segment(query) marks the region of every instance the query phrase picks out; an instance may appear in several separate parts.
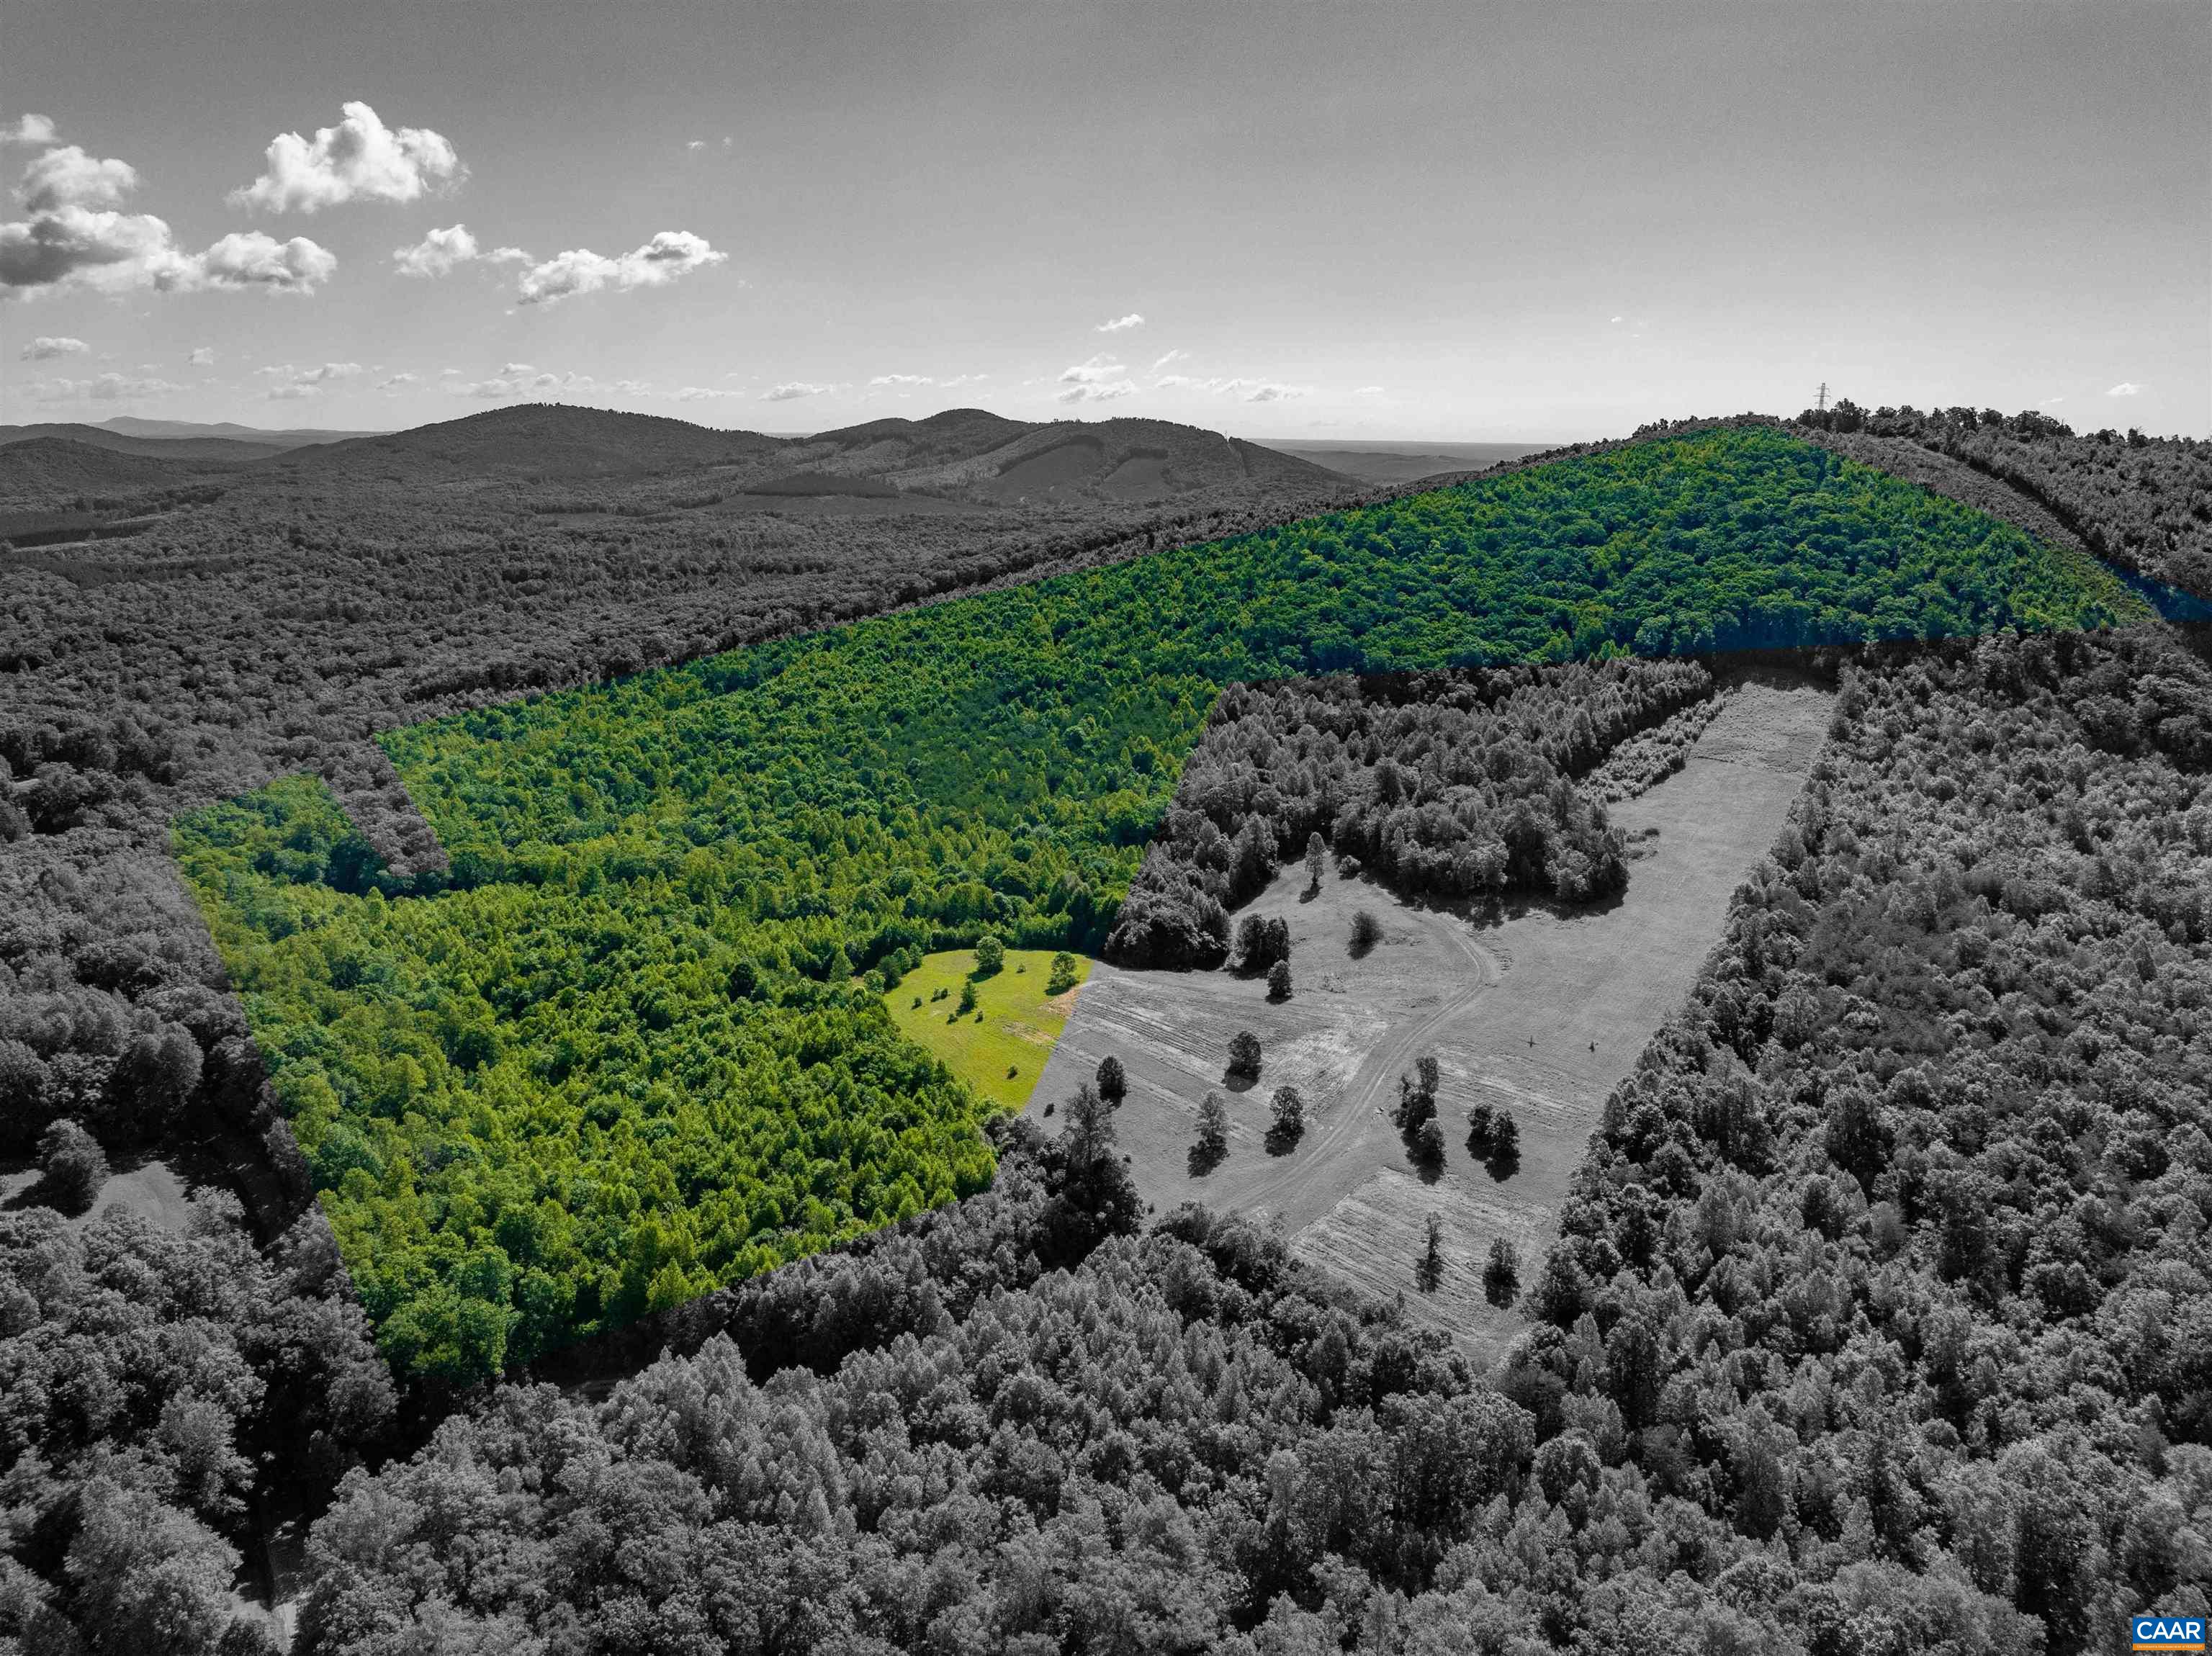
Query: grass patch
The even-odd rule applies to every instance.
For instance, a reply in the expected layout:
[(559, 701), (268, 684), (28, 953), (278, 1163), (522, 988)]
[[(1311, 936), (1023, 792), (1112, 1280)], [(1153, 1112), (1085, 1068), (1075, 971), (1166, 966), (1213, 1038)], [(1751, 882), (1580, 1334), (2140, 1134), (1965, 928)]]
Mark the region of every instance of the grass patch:
[[(957, 1014), (963, 990), (976, 964), (972, 949), (928, 954), (883, 1000), (898, 1031), (939, 1059), (979, 1097), (1012, 1112), (1025, 1106), (1062, 1030), (1078, 991), (1051, 998), (1045, 993), (1054, 950), (1008, 950), (1000, 973), (975, 980), (975, 1007), (970, 1012)], [(1077, 989), (1091, 973), (1091, 961), (1075, 955)]]

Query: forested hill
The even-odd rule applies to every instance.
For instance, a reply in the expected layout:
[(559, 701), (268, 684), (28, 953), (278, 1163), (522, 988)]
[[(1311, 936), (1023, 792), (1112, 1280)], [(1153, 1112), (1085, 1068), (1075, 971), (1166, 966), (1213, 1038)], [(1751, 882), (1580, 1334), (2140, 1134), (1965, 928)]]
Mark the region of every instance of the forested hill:
[[(2108, 572), (1983, 516), (1769, 428), (1675, 438), (1000, 591), (390, 732), (382, 744), (451, 857), (450, 873), (391, 878), (323, 788), (298, 778), (180, 820), (175, 839), (386, 1349), (404, 1370), (464, 1381), (945, 1200), (988, 1177), (974, 1101), (896, 1036), (876, 996), (924, 954), (995, 935), (1025, 946), (1099, 948), (1221, 687), (1304, 673), (1394, 670), (2105, 625), (2150, 615)], [(1261, 847), (1265, 863), (1303, 852), (1304, 838)]]
[(317, 1530), (305, 1649), (337, 1653), (437, 1635), (583, 1647), (1531, 1656), (1771, 1652), (1778, 1656), (2067, 1656), (2104, 1648), (2129, 1611), (2200, 1606), (2212, 1576), (2212, 937), (2203, 895), (2212, 884), (2212, 674), (2173, 636), (2150, 631), (1881, 652), (1843, 669), (1843, 720), (1788, 831), (1740, 893), (1717, 958), (1613, 1100), (1527, 1301), (1528, 1331), (1491, 1380), (1314, 1274), (1258, 1228), (1185, 1209), (1059, 1271), (1075, 1212), (1130, 1228), (1114, 1145), (1079, 1117), (1057, 1145), (1016, 1145), (1005, 1186), (866, 1256), (826, 1258), (732, 1298), (714, 1328), (596, 1402), (503, 1386), (410, 1459), (349, 1484)]

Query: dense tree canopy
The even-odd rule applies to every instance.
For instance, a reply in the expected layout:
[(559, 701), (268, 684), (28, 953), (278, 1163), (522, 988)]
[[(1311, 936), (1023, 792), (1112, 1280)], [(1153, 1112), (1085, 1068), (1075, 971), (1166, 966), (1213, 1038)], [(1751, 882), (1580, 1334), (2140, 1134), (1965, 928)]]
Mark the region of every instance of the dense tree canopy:
[[(897, 1035), (855, 973), (894, 979), (921, 954), (995, 932), (1024, 945), (1098, 946), (1221, 685), (1334, 668), (1422, 670), (1486, 660), (2100, 622), (2142, 608), (2112, 578), (2003, 525), (1769, 429), (1705, 432), (902, 614), (391, 732), (383, 743), (448, 854), (451, 872), (392, 877), (320, 784), (296, 779), (184, 820), (177, 840), (385, 1349), (403, 1368), (466, 1380), (977, 1189), (992, 1166), (967, 1089)], [(1527, 835), (1541, 870), (1523, 883), (1582, 897), (1619, 885), (1620, 862), (1592, 809), (1560, 781), (1543, 800), (1553, 829)], [(1695, 688), (1695, 670), (1626, 676), (1553, 743), (1571, 767)], [(1354, 819), (1341, 825), (1415, 887), (1480, 850)], [(1536, 773), (1501, 744), (1484, 759)], [(1415, 816), (1432, 802), (1408, 770)]]
[(1017, 1138), (969, 1250), (957, 1208), (904, 1262), (830, 1256), (799, 1267), (823, 1304), (923, 1306), (885, 1317), (886, 1337), (769, 1379), (739, 1346), (691, 1344), (594, 1404), (503, 1386), (407, 1464), (352, 1481), (317, 1530), (309, 1649), (399, 1649), (432, 1627), (515, 1647), (1303, 1652), (1668, 1651), (2072, 1653), (2098, 1647), (2130, 1609), (2202, 1610), (2212, 1585), (2212, 674), (2166, 634), (2002, 639), (1847, 664), (1844, 724), (1778, 846), (1745, 885), (1698, 988), (1613, 1097), (1540, 1269), (1496, 1259), (1490, 1292), (1525, 1304), (1530, 1326), (1490, 1384), (1381, 1307), (1358, 1306), (1250, 1226), (1184, 1210), (1026, 1282), (1005, 1270), (1045, 1200), (1036, 1143)]

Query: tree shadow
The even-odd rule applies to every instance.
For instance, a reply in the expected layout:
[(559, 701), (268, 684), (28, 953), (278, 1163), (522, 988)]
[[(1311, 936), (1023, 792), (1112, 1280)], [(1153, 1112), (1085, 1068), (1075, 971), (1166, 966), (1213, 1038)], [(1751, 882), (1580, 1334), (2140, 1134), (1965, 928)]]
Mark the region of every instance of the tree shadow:
[(1263, 1142), (1269, 1156), (1279, 1156), (1290, 1154), (1296, 1149), (1304, 1134), (1304, 1126), (1293, 1128), (1280, 1125), (1269, 1127)]
[(1241, 1095), (1250, 1092), (1257, 1086), (1259, 1080), (1257, 1076), (1224, 1071), (1221, 1083), (1225, 1089), (1235, 1094)]
[(1520, 1168), (1521, 1157), (1517, 1149), (1500, 1149), (1492, 1150), (1484, 1162), (1485, 1168), (1494, 1181), (1502, 1183), (1512, 1177)]
[(1189, 1176), (1194, 1179), (1205, 1177), (1219, 1166), (1226, 1156), (1226, 1147), (1195, 1143), (1187, 1154), (1187, 1170)]

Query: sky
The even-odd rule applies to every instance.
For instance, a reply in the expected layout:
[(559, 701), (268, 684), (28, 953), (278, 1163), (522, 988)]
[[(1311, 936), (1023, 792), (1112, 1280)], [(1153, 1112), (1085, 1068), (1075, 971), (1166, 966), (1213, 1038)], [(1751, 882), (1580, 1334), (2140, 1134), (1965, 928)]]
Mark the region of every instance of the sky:
[(2212, 435), (2212, 9), (2188, 3), (1424, 4), (572, 3), (568, 0), (296, 7), (192, 0), (11, 0), (1, 70), (0, 421), (171, 418), (381, 430), (550, 398), (784, 433), (973, 405), (1024, 419), (1162, 416), (1261, 439), (1566, 440), (1620, 434), (1652, 418), (1807, 407), (1821, 383), (1862, 403), (2043, 409), (2074, 426)]

